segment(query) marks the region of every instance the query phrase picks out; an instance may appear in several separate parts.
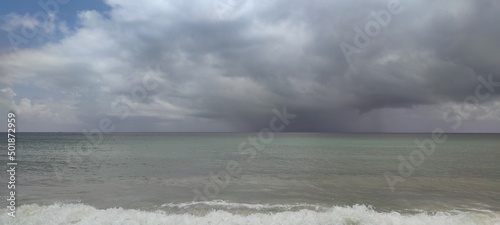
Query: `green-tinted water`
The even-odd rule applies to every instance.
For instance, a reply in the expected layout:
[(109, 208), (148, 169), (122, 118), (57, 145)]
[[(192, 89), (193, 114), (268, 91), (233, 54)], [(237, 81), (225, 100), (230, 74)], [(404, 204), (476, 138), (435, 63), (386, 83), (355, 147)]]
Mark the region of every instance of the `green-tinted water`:
[[(380, 211), (394, 211), (412, 213), (419, 211), (443, 211), (456, 210), (468, 212), (482, 210), (500, 211), (500, 135), (448, 134), (445, 143), (437, 143), (433, 154), (424, 154), (415, 143), (415, 140), (431, 139), (431, 134), (340, 134), (284, 133), (275, 134), (273, 139), (252, 145), (248, 139), (257, 135), (253, 133), (221, 133), (217, 134), (197, 133), (126, 133), (105, 135), (101, 141), (94, 142), (95, 148), (80, 148), (81, 144), (88, 144), (90, 140), (81, 134), (25, 133), (18, 136), (18, 205), (35, 203), (47, 205), (57, 202), (79, 202), (100, 208), (119, 207), (149, 210), (159, 209), (179, 213), (187, 209), (174, 204), (190, 202), (194, 200), (207, 201), (223, 200), (227, 202), (250, 204), (289, 204), (296, 203), (320, 206), (351, 206), (357, 204), (371, 205)], [(410, 175), (407, 166), (400, 171), (400, 156), (409, 162), (417, 160)], [(391, 174), (390, 179), (398, 179), (392, 192), (385, 173)], [(421, 151), (423, 158), (416, 157), (410, 158), (411, 151)], [(205, 209), (216, 209), (223, 206), (208, 205)], [(1, 173), (1, 179), (6, 182), (7, 173)], [(6, 188), (1, 191), (2, 197), (7, 197)], [(2, 157), (1, 164), (6, 164), (6, 157)]]

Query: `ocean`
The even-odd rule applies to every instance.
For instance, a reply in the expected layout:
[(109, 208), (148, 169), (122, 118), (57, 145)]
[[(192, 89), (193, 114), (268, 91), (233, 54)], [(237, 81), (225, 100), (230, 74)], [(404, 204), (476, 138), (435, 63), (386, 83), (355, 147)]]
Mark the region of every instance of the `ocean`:
[[(17, 133), (16, 200), (15, 217), (9, 216), (7, 206), (9, 172), (0, 173), (1, 183), (0, 194), (3, 200), (0, 218), (0, 224), (51, 224), (304, 224), (500, 224), (500, 134), (446, 134), (445, 139), (435, 140), (431, 134), (380, 134), (278, 133), (265, 137), (256, 133), (115, 133), (100, 135), (85, 135), (81, 133)], [(7, 170), (7, 140), (1, 139), (0, 144), (5, 151), (1, 155), (1, 162)]]

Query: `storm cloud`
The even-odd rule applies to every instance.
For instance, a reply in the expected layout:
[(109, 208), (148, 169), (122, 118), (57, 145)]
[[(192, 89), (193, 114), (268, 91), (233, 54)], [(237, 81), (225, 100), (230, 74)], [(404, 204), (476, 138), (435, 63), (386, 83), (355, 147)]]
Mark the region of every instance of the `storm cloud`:
[[(6, 36), (13, 33), (21, 34), (27, 25), (33, 27), (42, 39), (36, 37), (15, 49), (5, 47), (0, 54), (0, 98), (1, 114), (13, 109), (18, 113), (20, 130), (25, 131), (77, 131), (98, 127), (101, 118), (110, 118), (118, 131), (255, 131), (266, 126), (273, 114), (272, 109), (286, 109), (297, 116), (284, 131), (335, 132), (428, 132), (437, 127), (456, 132), (500, 132), (500, 16), (500, 1), (374, 0), (370, 1), (326, 0), (299, 1), (291, 0), (256, 1), (242, 0), (180, 1), (158, 1), (106, 0), (107, 10), (83, 10), (78, 13), (76, 23), (67, 23), (55, 12), (43, 23), (29, 16), (12, 13), (1, 16), (1, 28)], [(464, 121), (458, 129), (446, 120), (457, 115)], [(463, 104), (470, 96), (478, 100), (478, 106)], [(491, 84), (478, 92), (485, 98), (477, 97), (476, 89), (485, 82)], [(356, 50), (346, 55), (341, 46), (349, 46)], [(145, 79), (155, 87), (145, 88)], [(58, 11), (66, 10), (62, 4)]]

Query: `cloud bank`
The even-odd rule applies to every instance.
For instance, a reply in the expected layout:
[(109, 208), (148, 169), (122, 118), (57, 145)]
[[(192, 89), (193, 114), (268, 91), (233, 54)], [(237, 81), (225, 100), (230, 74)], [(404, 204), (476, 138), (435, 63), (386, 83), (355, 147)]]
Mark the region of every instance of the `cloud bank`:
[[(43, 23), (27, 15), (10, 14), (1, 16), (3, 35), (15, 32), (22, 36), (22, 29), (28, 26), (38, 31), (43, 40), (33, 38), (16, 50), (2, 49), (0, 56), (0, 105), (3, 115), (10, 109), (19, 113), (21, 131), (78, 131), (97, 127), (101, 118), (111, 118), (118, 131), (254, 131), (264, 127), (272, 116), (272, 109), (285, 107), (297, 116), (286, 131), (349, 132), (429, 132), (436, 126), (459, 132), (500, 132), (500, 85), (494, 83), (500, 81), (500, 2), (492, 0), (478, 1), (458, 0), (453, 2), (376, 0), (372, 1), (323, 0), (303, 1), (285, 0), (262, 1), (237, 0), (189, 1), (158, 1), (106, 0), (109, 11), (79, 11), (77, 24), (67, 24), (53, 12)], [(488, 81), (488, 76), (496, 90), (480, 90), (491, 95), (480, 101), (479, 110), (468, 113), (463, 103), (468, 96), (475, 96), (475, 90), (481, 83), (479, 76)], [(133, 98), (146, 75), (158, 85), (144, 93), (148, 97), (140, 101)], [(465, 121), (459, 129), (453, 130), (443, 117), (451, 109)], [(392, 14), (386, 25), (373, 16), (392, 5), (397, 4), (399, 13)], [(355, 41), (360, 32), (377, 32), (359, 49)], [(341, 47), (342, 43), (357, 47), (348, 60)], [(129, 111), (126, 119), (120, 119), (119, 105), (127, 106)], [(374, 21), (380, 25), (377, 31)]]

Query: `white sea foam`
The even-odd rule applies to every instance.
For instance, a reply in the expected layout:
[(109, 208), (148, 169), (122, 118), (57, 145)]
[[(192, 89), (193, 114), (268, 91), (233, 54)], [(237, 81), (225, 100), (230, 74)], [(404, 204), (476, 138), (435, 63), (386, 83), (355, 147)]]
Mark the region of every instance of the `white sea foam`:
[(229, 202), (221, 200), (213, 200), (211, 201), (190, 202), (180, 203), (167, 203), (162, 205), (162, 207), (167, 208), (171, 208), (186, 209), (198, 206), (221, 207), (229, 209), (234, 209), (243, 208), (257, 210), (282, 210), (303, 209), (308, 208), (318, 210), (325, 208), (318, 205), (302, 203), (292, 204), (253, 204), (239, 203)]
[[(163, 211), (149, 212), (131, 209), (114, 208), (106, 209), (97, 209), (91, 206), (80, 204), (55, 204), (47, 206), (42, 206), (34, 205), (23, 205), (18, 209), (16, 217), (12, 219), (3, 209), (0, 218), (0, 224), (19, 225), (34, 224), (41, 225), (68, 224), (85, 225), (108, 224), (116, 225), (121, 224), (134, 225), (145, 224), (149, 225), (164, 224), (337, 224), (348, 225), (389, 224), (393, 225), (400, 224), (410, 225), (419, 224), (431, 225), (436, 224), (451, 224), (455, 225), (468, 224), (474, 225), (481, 224), (490, 224), (495, 225), (500, 224), (500, 214), (491, 212), (487, 213), (475, 213), (457, 212), (449, 213), (443, 212), (431, 214), (427, 213), (422, 213), (411, 215), (406, 215), (395, 212), (378, 212), (367, 206), (359, 205), (348, 207), (336, 206), (319, 210), (303, 209), (296, 211), (287, 211), (272, 213), (261, 212), (249, 214), (239, 214), (226, 210), (215, 210), (199, 216), (187, 213), (181, 214), (174, 214)], [(212, 202), (207, 204), (228, 204), (232, 207), (255, 207), (249, 204), (245, 206), (239, 206), (235, 203)], [(274, 206), (268, 205), (265, 207), (282, 207), (287, 205)]]

